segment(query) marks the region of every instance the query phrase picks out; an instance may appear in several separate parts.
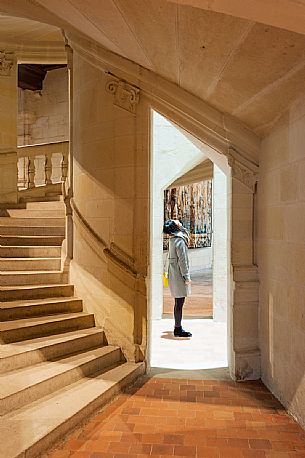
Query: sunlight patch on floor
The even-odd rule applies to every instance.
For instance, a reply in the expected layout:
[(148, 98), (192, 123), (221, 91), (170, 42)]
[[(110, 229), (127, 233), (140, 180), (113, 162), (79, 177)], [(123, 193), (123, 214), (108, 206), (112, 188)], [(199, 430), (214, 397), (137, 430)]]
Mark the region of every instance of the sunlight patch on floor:
[(193, 319), (183, 320), (183, 328), (193, 333), (193, 337), (189, 339), (178, 339), (173, 336), (173, 319), (163, 319), (161, 320), (153, 320), (152, 324), (151, 359), (151, 367), (192, 370), (203, 369), (209, 369), (223, 367), (227, 367), (228, 363), (227, 358), (227, 327), (226, 323), (216, 323), (209, 319)]

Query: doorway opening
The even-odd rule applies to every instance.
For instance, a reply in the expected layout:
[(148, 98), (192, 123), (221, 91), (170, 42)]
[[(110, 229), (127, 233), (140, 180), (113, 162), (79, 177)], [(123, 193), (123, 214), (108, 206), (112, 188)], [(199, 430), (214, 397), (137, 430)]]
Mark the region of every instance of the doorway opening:
[[(224, 368), (228, 367), (228, 305), (230, 294), (229, 268), (230, 262), (229, 250), (230, 244), (230, 168), (217, 152), (157, 112), (152, 110), (151, 227), (150, 324), (149, 353), (149, 366), (160, 368), (190, 370)], [(169, 218), (180, 220), (190, 233), (189, 255), (192, 284), (192, 294), (186, 298), (183, 310), (183, 327), (194, 335), (189, 339), (178, 339), (173, 336), (174, 323), (173, 316), (174, 299), (170, 295), (169, 288), (164, 286), (162, 278), (167, 254), (168, 241), (162, 232), (164, 220)]]
[[(213, 165), (211, 161), (206, 160), (202, 163), (176, 180), (164, 191), (164, 221), (170, 219), (179, 220), (189, 233), (189, 248), (188, 253), (192, 282), (191, 289), (192, 293), (188, 298), (184, 311), (184, 318), (189, 319), (202, 318), (213, 319), (213, 284), (212, 265), (213, 261), (212, 246), (212, 197)], [(173, 313), (173, 301), (168, 287), (163, 287), (163, 318), (171, 318)], [(163, 234), (163, 264), (167, 265), (169, 237)]]

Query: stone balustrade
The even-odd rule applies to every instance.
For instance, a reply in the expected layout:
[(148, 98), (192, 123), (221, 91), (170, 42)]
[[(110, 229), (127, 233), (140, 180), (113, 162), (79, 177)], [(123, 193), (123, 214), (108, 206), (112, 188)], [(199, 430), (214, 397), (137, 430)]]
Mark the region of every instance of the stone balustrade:
[(22, 146), (17, 148), (18, 188), (19, 191), (32, 189), (37, 187), (46, 186), (58, 183), (64, 182), (66, 179), (68, 171), (68, 160), (69, 142), (59, 142), (55, 143), (41, 144), (36, 145)]

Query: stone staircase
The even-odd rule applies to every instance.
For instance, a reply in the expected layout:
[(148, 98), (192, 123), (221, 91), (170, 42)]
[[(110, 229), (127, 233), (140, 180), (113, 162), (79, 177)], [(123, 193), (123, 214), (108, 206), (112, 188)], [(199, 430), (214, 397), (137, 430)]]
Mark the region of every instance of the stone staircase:
[(74, 286), (68, 283), (67, 275), (61, 271), (61, 246), (65, 236), (65, 214), (63, 201), (31, 202), (0, 210), (0, 444), (0, 458), (29, 458), (41, 456), (43, 452), (92, 413), (108, 401), (126, 385), (144, 372), (144, 365), (126, 362), (119, 347), (107, 345), (103, 330), (95, 326), (94, 315), (83, 311), (82, 300), (74, 296)]

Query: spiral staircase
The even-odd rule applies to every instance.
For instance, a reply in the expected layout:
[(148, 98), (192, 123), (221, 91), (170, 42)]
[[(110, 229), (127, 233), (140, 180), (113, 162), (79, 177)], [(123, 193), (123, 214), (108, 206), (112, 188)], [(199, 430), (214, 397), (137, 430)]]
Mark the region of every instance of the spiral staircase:
[(144, 365), (126, 361), (120, 348), (108, 344), (104, 331), (95, 324), (94, 315), (83, 310), (83, 300), (75, 296), (73, 285), (69, 283), (68, 275), (61, 268), (62, 246), (65, 236), (65, 206), (61, 197), (55, 197), (0, 208), (0, 432), (4, 445), (0, 451), (0, 458), (29, 458), (39, 456), (93, 412), (100, 408), (125, 386), (144, 372)]

